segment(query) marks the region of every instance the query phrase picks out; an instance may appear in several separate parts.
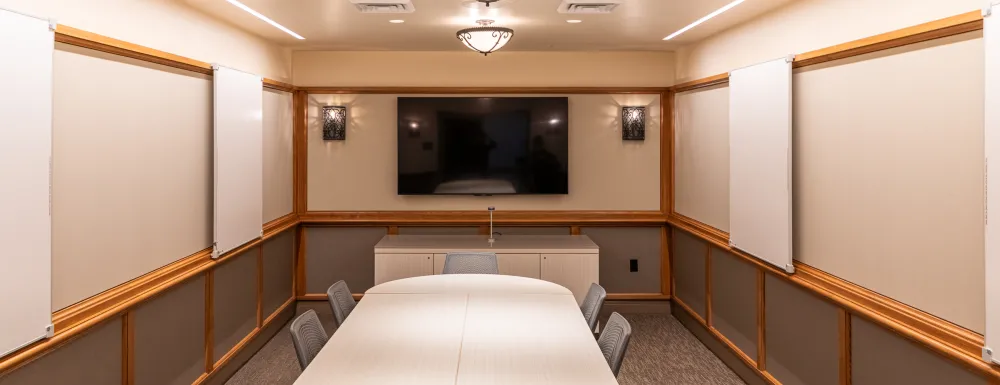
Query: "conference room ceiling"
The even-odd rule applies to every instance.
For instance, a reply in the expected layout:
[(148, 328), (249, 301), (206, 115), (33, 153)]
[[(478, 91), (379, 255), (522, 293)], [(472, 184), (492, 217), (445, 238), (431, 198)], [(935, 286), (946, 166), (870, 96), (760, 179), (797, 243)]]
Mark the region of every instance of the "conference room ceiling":
[[(497, 25), (513, 28), (516, 33), (504, 51), (581, 51), (626, 50), (669, 51), (720, 32), (793, 0), (749, 0), (669, 41), (663, 38), (726, 5), (733, 0), (620, 0), (620, 5), (609, 14), (567, 14), (556, 12), (563, 0), (502, 0), (487, 9), (471, 0), (411, 0), (416, 12), (363, 14), (348, 0), (240, 0), (247, 6), (304, 37), (300, 41), (224, 0), (174, 0), (186, 3), (203, 12), (276, 43), (297, 50), (322, 50), (463, 51), (468, 49), (455, 38), (456, 30), (477, 26), (474, 20), (485, 18), (496, 19)], [(571, 24), (566, 20), (581, 20)], [(404, 20), (401, 24), (390, 20)]]

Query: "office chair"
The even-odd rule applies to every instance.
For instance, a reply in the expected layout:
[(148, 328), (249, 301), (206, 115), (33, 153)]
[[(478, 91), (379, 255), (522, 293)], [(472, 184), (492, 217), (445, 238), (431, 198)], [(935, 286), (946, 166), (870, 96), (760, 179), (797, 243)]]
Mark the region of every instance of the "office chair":
[(328, 338), (319, 319), (314, 310), (307, 310), (293, 321), (290, 327), (290, 331), (293, 343), (300, 366), (304, 370), (320, 351), (326, 343)]
[(599, 314), (607, 295), (606, 289), (596, 283), (592, 283), (588, 291), (582, 304), (580, 305), (582, 313), (588, 324), (591, 331), (593, 331), (597, 323)]
[(630, 324), (619, 313), (613, 312), (607, 324), (601, 332), (597, 342), (613, 373), (617, 377), (630, 341), (631, 331)]
[(338, 325), (342, 325), (357, 304), (352, 295), (352, 294), (345, 281), (341, 280), (330, 286), (327, 293), (329, 303), (333, 311), (334, 317)]
[(483, 252), (458, 252), (454, 253), (447, 253), (443, 269), (443, 274), (499, 274), (498, 267), (497, 257), (495, 253)]

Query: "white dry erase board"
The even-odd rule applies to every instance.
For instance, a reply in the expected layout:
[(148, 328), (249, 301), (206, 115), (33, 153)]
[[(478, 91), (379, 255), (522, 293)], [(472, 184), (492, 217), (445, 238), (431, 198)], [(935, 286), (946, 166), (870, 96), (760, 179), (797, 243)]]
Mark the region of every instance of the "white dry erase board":
[(790, 273), (795, 270), (792, 263), (792, 186), (791, 182), (792, 160), (791, 136), (792, 118), (792, 59), (787, 57), (732, 71), (729, 78), (730, 106), (729, 112), (730, 148), (730, 245)]
[(985, 345), (982, 352), (984, 360), (1000, 364), (1000, 355), (997, 351), (1000, 347), (1000, 14), (1000, 6), (990, 5), (984, 9), (985, 78), (984, 135), (986, 211), (984, 220), (985, 224), (985, 262), (986, 310)]
[(262, 235), (262, 184), (263, 90), (260, 76), (216, 65), (214, 69), (214, 240), (213, 257), (215, 258), (255, 239)]
[(0, 254), (0, 358), (24, 346), (52, 335), (51, 314), (51, 226), (50, 199), (52, 148), (52, 108), (54, 33), (50, 21), (0, 9), (0, 52), (4, 52), (4, 59), (0, 59), (0, 82), (4, 89), (0, 96), (0, 241), (4, 246)]

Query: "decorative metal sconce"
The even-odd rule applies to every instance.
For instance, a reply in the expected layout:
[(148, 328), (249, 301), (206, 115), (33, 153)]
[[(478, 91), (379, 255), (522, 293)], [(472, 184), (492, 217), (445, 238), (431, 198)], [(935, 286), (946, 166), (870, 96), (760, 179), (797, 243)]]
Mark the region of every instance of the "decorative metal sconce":
[(346, 107), (342, 106), (324, 106), (322, 109), (324, 118), (323, 131), (323, 140), (346, 140), (346, 121), (347, 123)]
[(635, 106), (633, 107), (622, 107), (622, 140), (644, 140), (645, 132), (645, 106)]

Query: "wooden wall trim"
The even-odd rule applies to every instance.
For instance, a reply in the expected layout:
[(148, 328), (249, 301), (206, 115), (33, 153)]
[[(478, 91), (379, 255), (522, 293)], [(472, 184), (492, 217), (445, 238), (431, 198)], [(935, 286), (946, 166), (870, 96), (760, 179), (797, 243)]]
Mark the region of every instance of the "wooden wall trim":
[(852, 355), (851, 328), (851, 315), (846, 309), (840, 308), (838, 311), (838, 328), (839, 350), (839, 385), (851, 385), (852, 381), (851, 359)]
[(861, 39), (796, 55), (793, 64), (795, 68), (817, 64), (878, 51), (979, 30), (983, 29), (983, 20), (980, 9), (962, 14)]
[[(300, 222), (307, 225), (434, 225), (480, 225), (489, 221), (489, 217), (487, 211), (380, 211), (348, 212), (342, 211), (332, 212), (310, 211), (300, 215)], [(494, 216), (494, 224), (513, 225), (563, 225), (569, 223), (577, 224), (628, 225), (663, 225), (667, 217), (659, 211), (495, 211)]]
[(669, 91), (668, 87), (329, 87), (297, 87), (298, 90), (302, 90), (310, 94), (657, 94)]
[(713, 86), (719, 84), (727, 84), (729, 80), (729, 73), (723, 73), (678, 84), (670, 87), (671, 91), (675, 93), (683, 92)]
[[(213, 71), (211, 64), (120, 40), (59, 24), (55, 30), (55, 42), (68, 44), (130, 58), (203, 74), (212, 75)], [(292, 91), (294, 87), (288, 84), (275, 80), (263, 78), (263, 87), (285, 91)]]
[(215, 341), (214, 338), (214, 270), (208, 270), (205, 275), (204, 302), (205, 307), (204, 328), (204, 355), (205, 373), (210, 373), (215, 369), (214, 350)]
[(766, 298), (765, 294), (766, 286), (765, 274), (761, 269), (756, 269), (756, 293), (757, 339), (757, 368), (762, 371), (766, 371)]
[(671, 221), (671, 225), (755, 265), (758, 269), (791, 283), (853, 314), (864, 318), (903, 337), (919, 344), (942, 356), (996, 381), (1000, 381), (1000, 368), (995, 367), (981, 359), (982, 335), (857, 285), (798, 261), (794, 261), (796, 273), (791, 275), (747, 254), (728, 246), (728, 234), (721, 241), (716, 234), (702, 231), (705, 226), (692, 226), (688, 223)]
[(286, 230), (299, 224), (298, 216), (294, 213), (290, 213), (264, 224), (262, 227), (264, 234), (263, 239), (266, 240), (282, 233)]
[[(52, 338), (42, 340), (23, 348), (17, 352), (0, 359), (0, 373), (16, 368), (37, 356), (41, 355), (110, 318), (121, 316), (135, 306), (211, 269), (225, 260), (221, 259), (212, 261), (211, 256), (211, 248), (207, 248), (106, 291), (57, 311), (52, 314), (55, 334)], [(287, 231), (291, 226), (272, 226), (273, 221), (264, 226), (275, 231)], [(269, 238), (277, 233), (265, 233), (265, 238)], [(261, 241), (257, 240), (250, 247), (260, 245)]]
[(257, 327), (252, 331), (217, 361), (214, 364), (214, 369), (207, 371), (198, 378), (192, 385), (199, 385), (204, 383), (215, 376), (220, 371), (238, 354), (247, 346), (259, 336), (267, 326), (271, 325), (279, 315), (295, 304), (295, 298), (292, 297), (267, 317), (264, 323), (261, 327)]
[(122, 340), (123, 344), (122, 351), (122, 385), (133, 385), (135, 381), (134, 359), (135, 325), (135, 316), (134, 311), (129, 310), (122, 317)]
[[(980, 9), (958, 15), (869, 37), (848, 42), (796, 55), (793, 62), (793, 68), (797, 68), (819, 64), (827, 62), (917, 43), (979, 30), (983, 29), (983, 21)], [(669, 88), (674, 92), (683, 92), (714, 85), (728, 83), (729, 73), (723, 73), (675, 85)]]

